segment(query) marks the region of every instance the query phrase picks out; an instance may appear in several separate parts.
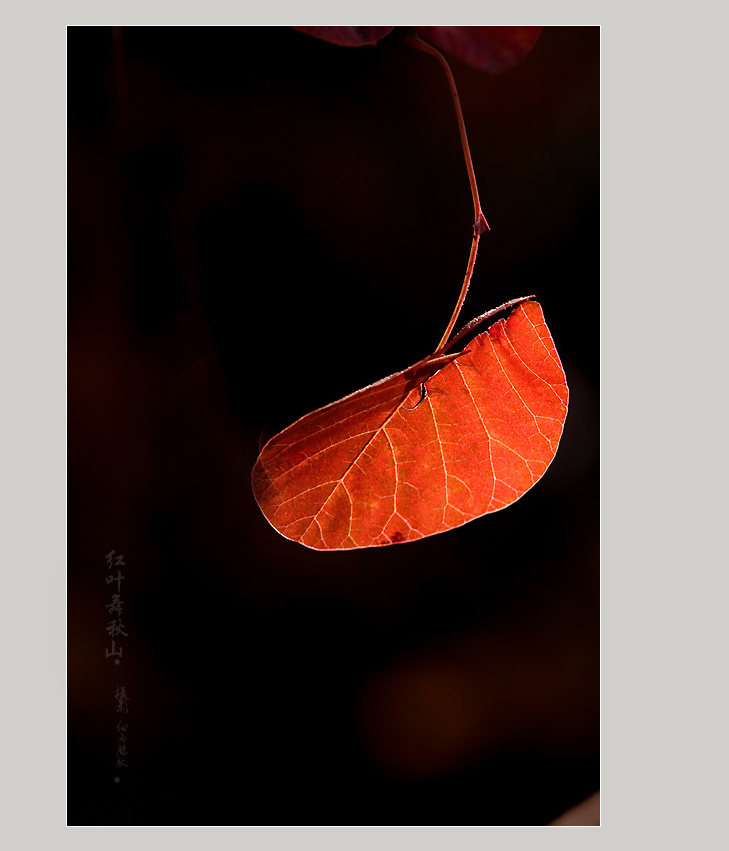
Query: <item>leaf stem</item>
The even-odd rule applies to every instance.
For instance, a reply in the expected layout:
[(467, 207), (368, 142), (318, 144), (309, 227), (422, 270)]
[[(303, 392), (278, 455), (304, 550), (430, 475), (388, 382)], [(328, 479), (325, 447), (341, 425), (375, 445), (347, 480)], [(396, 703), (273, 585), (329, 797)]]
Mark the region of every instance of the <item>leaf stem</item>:
[(448, 62), (440, 52), (416, 36), (411, 35), (406, 37), (406, 41), (413, 47), (434, 56), (439, 61), (445, 72), (447, 77), (456, 112), (464, 156), (466, 163), (474, 207), (474, 219), (472, 243), (466, 272), (457, 303), (445, 332), (435, 351), (435, 355), (443, 349), (454, 327), (468, 291), (475, 263), (480, 235), (490, 228), (481, 208), (476, 179), (469, 147), (465, 124), (458, 94), (454, 78)]

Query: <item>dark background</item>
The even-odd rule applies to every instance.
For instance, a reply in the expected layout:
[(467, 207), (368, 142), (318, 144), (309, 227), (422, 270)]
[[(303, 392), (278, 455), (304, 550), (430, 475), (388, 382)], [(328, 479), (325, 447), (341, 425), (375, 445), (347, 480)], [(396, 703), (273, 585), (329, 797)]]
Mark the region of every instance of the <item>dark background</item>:
[[(286, 28), (70, 28), (68, 34), (68, 389), (69, 394), (68, 815), (69, 824), (396, 824), (529, 825), (546, 823), (599, 787), (598, 302), (599, 248), (599, 28), (545, 28), (533, 51), (514, 69), (492, 77), (453, 59), (484, 210), (489, 221), (461, 322), (512, 297), (536, 293), (564, 364), (572, 396), (562, 444), (546, 476), (515, 505), (450, 532), (410, 544), (340, 553), (319, 553), (283, 539), (267, 524), (251, 495), (250, 474), (260, 442), (305, 413), (414, 362), (434, 349), (455, 304), (469, 251), (473, 207), (445, 76), (433, 58), (408, 48), (397, 31), (375, 47), (340, 48)], [(104, 658), (111, 593), (105, 556), (112, 548), (124, 557), (122, 663)], [(118, 721), (127, 723), (127, 767), (115, 768)], [(123, 684), (129, 696), (129, 714), (117, 714), (113, 691)]]

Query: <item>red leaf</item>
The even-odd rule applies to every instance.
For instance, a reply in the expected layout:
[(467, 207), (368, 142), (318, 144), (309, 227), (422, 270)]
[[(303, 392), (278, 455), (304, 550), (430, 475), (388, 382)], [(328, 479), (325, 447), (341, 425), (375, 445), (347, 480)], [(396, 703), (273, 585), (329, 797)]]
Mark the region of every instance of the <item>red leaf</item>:
[(390, 33), (395, 27), (343, 27), (291, 27), (294, 29), (311, 35), (334, 44), (345, 46), (360, 46), (375, 43)]
[(480, 27), (416, 27), (417, 31), (424, 39), (437, 47), (454, 55), (478, 69), (492, 73), (496, 73), (512, 67), (522, 60), (533, 47), (543, 27), (539, 26), (484, 26)]
[[(254, 496), (267, 519), (283, 536), (315, 549), (348, 549), (410, 541), (451, 529), (513, 503), (541, 478), (556, 453), (567, 411), (568, 392), (565, 375), (538, 302), (521, 303), (505, 320), (500, 320), (480, 335), (428, 380), (437, 367), (425, 360), (307, 415), (279, 433), (263, 447), (252, 473)], [(427, 381), (427, 395), (419, 405), (421, 383)]]

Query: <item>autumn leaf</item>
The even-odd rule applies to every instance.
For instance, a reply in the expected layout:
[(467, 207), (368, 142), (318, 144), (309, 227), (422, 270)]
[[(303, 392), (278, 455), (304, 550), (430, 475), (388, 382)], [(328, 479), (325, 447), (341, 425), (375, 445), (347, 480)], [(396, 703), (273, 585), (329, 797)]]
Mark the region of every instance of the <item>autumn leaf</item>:
[(493, 74), (509, 69), (519, 63), (533, 48), (543, 28), (542, 26), (483, 26), (481, 27), (417, 27), (417, 32), (421, 38), (478, 69)]
[[(265, 517), (282, 536), (319, 550), (350, 549), (407, 542), (449, 530), (513, 503), (541, 478), (556, 453), (567, 411), (568, 392), (565, 376), (539, 304), (518, 298), (470, 322), (455, 338), (450, 338), (468, 290), (482, 233), (490, 229), (481, 207), (461, 108), (452, 72), (441, 52), (416, 35), (407, 34), (408, 44), (437, 58), (448, 77), (474, 202), (472, 241), (465, 277), (450, 321), (434, 353), (414, 365), (303, 417), (264, 444), (252, 473), (253, 492)], [(454, 50), (473, 50), (483, 41), (485, 28), (435, 28)], [(511, 314), (474, 338), (464, 351), (447, 354), (448, 350), (493, 313), (518, 304)], [(518, 50), (481, 53), (478, 57), (488, 71), (498, 70), (499, 63), (513, 63)], [(345, 34), (356, 45), (375, 37), (372, 32), (355, 34)], [(318, 28), (317, 37), (335, 40), (332, 28)]]
[(361, 46), (374, 43), (390, 33), (394, 28), (393, 26), (381, 27), (348, 27), (344, 26), (336, 27), (299, 27), (292, 28), (337, 45), (344, 46)]
[[(494, 74), (508, 69), (519, 63), (533, 48), (543, 28), (538, 26), (426, 27), (419, 26), (411, 28), (421, 38), (480, 70)], [(355, 47), (373, 44), (388, 35), (395, 27), (292, 27), (297, 30), (337, 45)]]
[(253, 493), (265, 517), (281, 535), (311, 548), (323, 550), (349, 549), (412, 541), (451, 529), (512, 504), (541, 478), (556, 453), (567, 412), (568, 390), (563, 370), (539, 303), (529, 300), (473, 339), (462, 353), (426, 360), (306, 415), (267, 442), (252, 471)]

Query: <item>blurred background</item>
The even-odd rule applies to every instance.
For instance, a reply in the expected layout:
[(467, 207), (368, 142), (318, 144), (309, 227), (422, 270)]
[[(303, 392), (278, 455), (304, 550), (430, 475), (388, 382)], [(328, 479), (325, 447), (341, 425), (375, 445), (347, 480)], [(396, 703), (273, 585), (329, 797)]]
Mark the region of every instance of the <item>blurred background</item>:
[[(264, 520), (251, 494), (250, 475), (260, 441), (304, 414), (408, 365), (434, 350), (455, 305), (468, 256), (473, 213), (456, 120), (444, 75), (435, 59), (408, 47), (397, 30), (374, 47), (343, 48), (286, 28), (68, 28), (68, 822), (75, 825), (342, 824), (534, 825), (548, 823), (599, 787), (598, 289), (599, 273), (599, 27), (547, 27), (521, 65), (492, 77), (449, 57), (460, 92), (483, 208), (492, 229), (484, 237), (460, 323), (514, 296), (537, 294), (565, 368), (572, 396), (562, 444), (545, 477), (514, 506), (446, 533), (410, 544), (340, 553), (318, 553), (281, 538)], [(123, 555), (121, 664), (106, 656), (112, 592), (106, 554)], [(120, 722), (125, 724), (126, 766), (116, 767)], [(114, 693), (125, 687), (128, 713), (118, 713)]]

